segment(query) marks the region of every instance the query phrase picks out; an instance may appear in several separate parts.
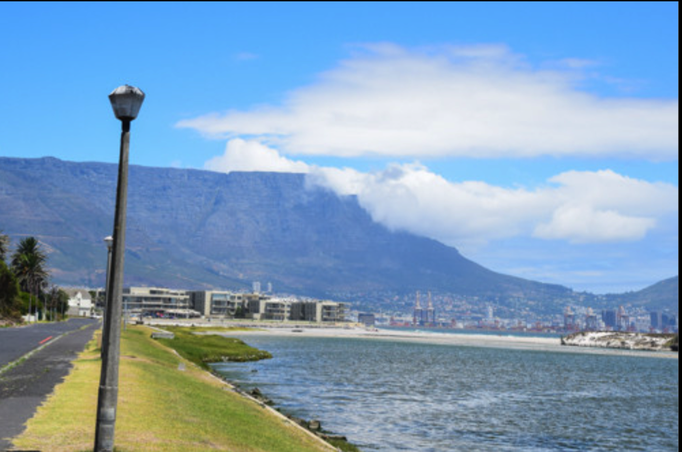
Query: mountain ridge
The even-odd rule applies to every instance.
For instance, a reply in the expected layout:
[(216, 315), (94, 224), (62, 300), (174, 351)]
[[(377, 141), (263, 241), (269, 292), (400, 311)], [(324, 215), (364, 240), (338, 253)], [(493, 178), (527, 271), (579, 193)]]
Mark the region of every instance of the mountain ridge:
[[(538, 299), (546, 311), (557, 312), (567, 303), (596, 298), (590, 294), (579, 294), (566, 287), (527, 280), (491, 271), (462, 256), (456, 249), (427, 238), (389, 229), (373, 221), (354, 196), (339, 196), (329, 190), (307, 184), (303, 174), (283, 173), (218, 173), (194, 169), (154, 168), (131, 165), (129, 179), (125, 285), (156, 285), (192, 289), (207, 288), (246, 289), (252, 281), (272, 282), (278, 292), (343, 299), (412, 293), (417, 290), (431, 290), (505, 305)], [(111, 233), (118, 165), (94, 162), (76, 163), (48, 157), (39, 159), (0, 158), (0, 226), (9, 236), (35, 235), (48, 247), (54, 279), (61, 284), (103, 286), (106, 251), (101, 239)]]

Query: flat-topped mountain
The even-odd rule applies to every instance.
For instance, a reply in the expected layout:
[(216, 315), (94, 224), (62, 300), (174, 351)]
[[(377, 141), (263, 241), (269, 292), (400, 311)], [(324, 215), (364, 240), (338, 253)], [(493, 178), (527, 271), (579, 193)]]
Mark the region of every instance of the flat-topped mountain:
[[(125, 285), (155, 285), (179, 288), (210, 288), (238, 289), (250, 287), (252, 281), (271, 282), (276, 291), (340, 299), (353, 299), (369, 293), (405, 294), (418, 290), (440, 292), (500, 301), (523, 299), (536, 300), (552, 311), (561, 309), (563, 302), (578, 296), (566, 287), (535, 282), (493, 272), (463, 257), (456, 249), (430, 239), (403, 232), (391, 231), (374, 221), (353, 197), (341, 197), (325, 189), (307, 184), (305, 175), (281, 173), (216, 173), (208, 171), (130, 166), (125, 273)], [(26, 235), (36, 236), (47, 247), (54, 282), (67, 285), (103, 286), (107, 251), (102, 240), (112, 232), (117, 170), (115, 164), (66, 162), (53, 158), (32, 159), (0, 158), (0, 229), (15, 241)]]

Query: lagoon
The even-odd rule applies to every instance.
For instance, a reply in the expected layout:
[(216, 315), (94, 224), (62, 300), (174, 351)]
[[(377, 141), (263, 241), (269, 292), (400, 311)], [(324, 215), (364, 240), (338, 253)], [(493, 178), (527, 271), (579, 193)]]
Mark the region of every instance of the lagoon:
[(274, 359), (250, 363), (215, 364), (215, 369), (244, 388), (257, 387), (281, 409), (302, 418), (321, 420), (323, 428), (346, 437), (365, 451), (678, 451), (679, 394), (678, 359), (657, 359), (651, 354), (595, 353), (565, 352), (540, 343), (538, 347), (477, 346), (400, 340), (396, 338), (331, 337), (266, 334), (241, 335), (248, 344), (272, 353)]

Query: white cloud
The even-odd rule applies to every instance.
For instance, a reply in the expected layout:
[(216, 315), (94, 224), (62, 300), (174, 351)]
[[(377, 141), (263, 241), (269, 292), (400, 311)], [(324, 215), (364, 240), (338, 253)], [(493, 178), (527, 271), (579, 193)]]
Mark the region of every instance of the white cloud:
[(566, 156), (630, 156), (658, 160), (678, 160), (678, 101), (629, 98), (601, 98), (579, 90), (576, 82), (586, 75), (581, 72), (589, 63), (575, 58), (553, 70), (536, 69), (526, 64), (524, 58), (503, 46), (444, 47), (416, 51), (389, 44), (371, 45), (322, 75), (317, 83), (292, 91), (282, 105), (255, 108), (249, 111), (232, 111), (222, 114), (215, 113), (179, 122), (176, 126), (192, 128), (211, 136), (221, 137), (252, 136), (289, 154), (347, 156), (380, 155), (418, 158), (428, 156), (520, 157), (544, 155)]
[(263, 145), (255, 141), (246, 141), (242, 139), (233, 139), (228, 142), (223, 156), (214, 157), (205, 163), (204, 168), (209, 170), (228, 173), (234, 171), (253, 171), (286, 172), (299, 173), (308, 171), (308, 165), (303, 162), (291, 160), (281, 156), (276, 150)]
[(360, 205), (368, 211), (374, 220), (392, 229), (403, 230), (433, 238), (463, 250), (471, 250), (495, 240), (520, 237), (583, 243), (625, 242), (639, 240), (657, 226), (660, 218), (678, 213), (678, 188), (670, 184), (649, 182), (626, 177), (609, 170), (590, 172), (568, 171), (549, 179), (546, 185), (530, 189), (498, 187), (484, 182), (450, 182), (419, 164), (389, 165), (385, 170), (367, 173), (348, 168), (343, 169), (313, 166), (279, 156), (278, 151), (257, 142), (237, 139), (229, 141), (224, 155), (207, 161), (205, 168), (217, 171), (274, 171), (307, 173), (307, 183), (331, 189), (340, 195), (357, 195)]
[(564, 239), (574, 243), (591, 243), (632, 241), (642, 239), (657, 223), (657, 218), (678, 211), (678, 188), (669, 184), (653, 183), (627, 178), (610, 170), (594, 172), (585, 172), (569, 171), (554, 177), (549, 181), (561, 184), (554, 192), (559, 205), (553, 211), (551, 220), (536, 226), (534, 236), (545, 239)]
[(660, 183), (653, 183), (624, 176), (609, 170), (591, 172), (569, 171), (560, 174), (550, 179), (550, 181), (564, 188), (559, 192), (563, 203), (569, 203), (573, 200), (589, 204), (598, 209), (607, 209), (626, 210), (634, 215), (654, 215), (658, 213), (677, 211), (677, 199), (678, 189), (670, 184)]
[(379, 173), (364, 174), (351, 170), (313, 168), (310, 177), (315, 183), (332, 188), (343, 194), (357, 194), (360, 204), (370, 213), (374, 220), (394, 229), (405, 230), (433, 238), (461, 249), (472, 249), (495, 240), (516, 237), (529, 237), (583, 243), (621, 242), (639, 240), (655, 227), (659, 218), (678, 211), (678, 188), (669, 184), (653, 183), (627, 178), (610, 171), (588, 172), (565, 172), (549, 180), (550, 184), (535, 189), (498, 187), (482, 182), (450, 182), (420, 165), (393, 165)]
[(549, 239), (567, 239), (573, 243), (588, 243), (611, 242), (639, 240), (644, 237), (648, 230), (655, 226), (656, 222), (654, 218), (641, 218), (623, 215), (613, 210), (597, 210), (587, 205), (576, 206), (566, 205), (555, 209), (550, 223), (540, 224), (535, 230), (535, 235), (540, 238)]
[[(533, 212), (538, 210), (542, 200), (533, 197), (532, 193), (522, 190), (510, 190), (478, 182), (452, 183), (418, 164), (404, 165), (395, 164), (380, 172), (363, 174), (346, 171), (342, 174), (350, 176), (350, 183), (343, 185), (337, 179), (328, 184), (325, 179), (330, 170), (319, 167), (312, 172), (318, 183), (338, 189), (343, 186), (348, 194), (354, 188), (360, 204), (370, 213), (374, 220), (393, 229), (404, 230), (436, 239), (459, 248), (523, 233), (524, 223), (534, 217)], [(341, 176), (336, 170), (332, 170), (332, 175)]]

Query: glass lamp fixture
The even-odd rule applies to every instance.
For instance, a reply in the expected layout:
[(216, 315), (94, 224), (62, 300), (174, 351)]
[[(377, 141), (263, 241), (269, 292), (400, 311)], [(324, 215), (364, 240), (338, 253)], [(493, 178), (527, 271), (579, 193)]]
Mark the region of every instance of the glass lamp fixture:
[(138, 114), (145, 97), (145, 94), (138, 88), (128, 85), (122, 85), (114, 90), (108, 97), (109, 97), (116, 118), (122, 121), (131, 121), (135, 119)]

